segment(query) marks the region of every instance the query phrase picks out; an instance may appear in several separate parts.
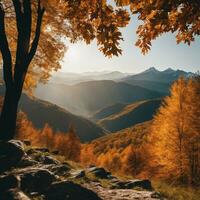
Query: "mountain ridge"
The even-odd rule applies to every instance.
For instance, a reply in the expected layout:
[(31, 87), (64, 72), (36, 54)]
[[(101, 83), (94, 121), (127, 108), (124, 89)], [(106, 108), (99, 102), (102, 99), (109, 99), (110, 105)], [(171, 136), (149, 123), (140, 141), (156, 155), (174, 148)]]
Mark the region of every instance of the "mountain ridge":
[(139, 86), (132, 85), (122, 82), (117, 82), (109, 80), (102, 80), (100, 81), (88, 81), (83, 83), (79, 83), (71, 86), (62, 84), (54, 84), (40, 85), (36, 88), (35, 95), (36, 97), (55, 103), (60, 106), (76, 114), (79, 114), (83, 116), (89, 117), (99, 110), (105, 107), (112, 105), (116, 103), (130, 103), (136, 101), (148, 99), (159, 98), (163, 96), (161, 93), (143, 88)]

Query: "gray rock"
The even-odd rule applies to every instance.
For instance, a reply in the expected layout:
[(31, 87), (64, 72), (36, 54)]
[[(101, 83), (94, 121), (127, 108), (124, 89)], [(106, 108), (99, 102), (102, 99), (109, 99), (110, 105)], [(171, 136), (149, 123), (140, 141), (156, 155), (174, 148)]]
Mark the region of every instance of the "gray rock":
[(114, 182), (112, 186), (110, 187), (113, 189), (133, 189), (137, 187), (148, 190), (152, 190), (152, 186), (150, 181), (148, 180), (132, 180), (130, 181), (118, 181)]
[(67, 174), (71, 169), (68, 165), (54, 165), (48, 170), (52, 171), (55, 175), (57, 175), (61, 176)]
[(18, 176), (12, 175), (7, 175), (0, 177), (0, 193), (1, 193), (13, 188), (19, 188), (20, 186), (20, 178)]
[(5, 192), (5, 193), (1, 195), (1, 200), (32, 200), (21, 191), (17, 189), (12, 189)]
[(73, 179), (74, 178), (78, 178), (76, 179), (81, 178), (82, 178), (86, 176), (86, 175), (84, 170), (79, 170), (75, 171), (71, 173)]
[(25, 157), (18, 163), (17, 167), (22, 168), (31, 166), (39, 164), (38, 163), (38, 162), (27, 156)]
[(32, 155), (38, 152), (36, 150), (31, 148), (32, 149), (30, 149), (27, 151), (26, 152), (27, 155)]
[(95, 193), (91, 190), (85, 188), (75, 183), (68, 181), (60, 181), (62, 182), (57, 182), (52, 184), (47, 191), (45, 195), (45, 199), (48, 200), (101, 200), (96, 193)]
[(109, 177), (111, 174), (111, 173), (107, 171), (103, 168), (93, 167), (89, 168), (87, 171), (88, 173), (92, 173), (94, 175), (98, 178), (105, 179), (109, 179)]
[(53, 164), (58, 165), (61, 163), (52, 157), (50, 156), (43, 156), (43, 158), (42, 159), (44, 160), (42, 160), (43, 164)]
[(134, 180), (130, 181), (126, 184), (125, 185), (126, 190), (127, 189), (131, 189), (137, 187), (143, 188), (144, 189), (151, 190), (152, 188), (151, 182), (150, 181), (146, 179), (147, 180)]
[(21, 160), (24, 155), (25, 155), (23, 143), (21, 141), (15, 140), (11, 140), (7, 142), (0, 142), (0, 172), (3, 172), (9, 170), (11, 168), (16, 166)]
[(21, 189), (25, 192), (40, 192), (40, 193), (44, 192), (46, 188), (50, 186), (52, 182), (56, 180), (56, 179), (55, 175), (48, 170), (44, 169), (33, 169), (29, 171), (22, 174), (21, 175)]

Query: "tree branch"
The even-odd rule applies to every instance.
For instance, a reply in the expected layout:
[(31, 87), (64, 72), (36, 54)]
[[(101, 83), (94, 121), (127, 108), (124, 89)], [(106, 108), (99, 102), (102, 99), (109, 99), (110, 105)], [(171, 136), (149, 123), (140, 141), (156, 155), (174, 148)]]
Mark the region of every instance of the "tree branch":
[(22, 26), (22, 14), (23, 16), (22, 10), (22, 6), (20, 0), (12, 0), (15, 10), (16, 16), (17, 27), (18, 31), (23, 31)]
[(29, 54), (28, 59), (28, 63), (29, 65), (32, 60), (36, 52), (38, 46), (41, 30), (42, 21), (45, 10), (46, 9), (41, 7), (41, 3), (40, 0), (38, 0), (38, 7), (37, 14), (38, 14), (37, 18), (37, 22), (36, 27), (34, 40), (33, 40)]
[(29, 49), (30, 45), (31, 32), (32, 24), (32, 15), (31, 4), (30, 0), (24, 0), (23, 3), (24, 12), (23, 16), (24, 28), (23, 27), (25, 34), (24, 32), (25, 38), (25, 52), (28, 54)]
[(5, 29), (5, 13), (2, 5), (0, 2), (0, 50), (2, 55), (3, 61), (3, 72), (5, 84), (7, 89), (12, 89), (13, 85), (12, 67), (12, 56), (10, 51), (8, 42)]

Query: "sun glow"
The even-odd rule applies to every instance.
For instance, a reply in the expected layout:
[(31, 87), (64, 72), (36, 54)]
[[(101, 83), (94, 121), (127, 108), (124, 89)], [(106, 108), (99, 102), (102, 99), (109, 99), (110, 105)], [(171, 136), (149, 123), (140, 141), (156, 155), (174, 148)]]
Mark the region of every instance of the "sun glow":
[(67, 51), (65, 56), (66, 58), (66, 60), (71, 60), (69, 61), (77, 59), (78, 55), (78, 51), (79, 51), (77, 47), (76, 46), (75, 44), (74, 46), (72, 45), (70, 46), (69, 47)]

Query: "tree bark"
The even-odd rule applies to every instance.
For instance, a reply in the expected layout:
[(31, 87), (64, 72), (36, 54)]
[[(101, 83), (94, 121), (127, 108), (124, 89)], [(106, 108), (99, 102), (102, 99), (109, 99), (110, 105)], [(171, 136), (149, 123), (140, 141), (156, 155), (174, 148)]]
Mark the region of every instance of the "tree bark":
[(0, 140), (7, 141), (14, 138), (15, 133), (16, 124), (17, 114), (17, 109), (18, 103), (16, 100), (13, 96), (13, 91), (11, 91), (7, 90), (5, 95), (3, 107), (1, 112), (0, 121)]

